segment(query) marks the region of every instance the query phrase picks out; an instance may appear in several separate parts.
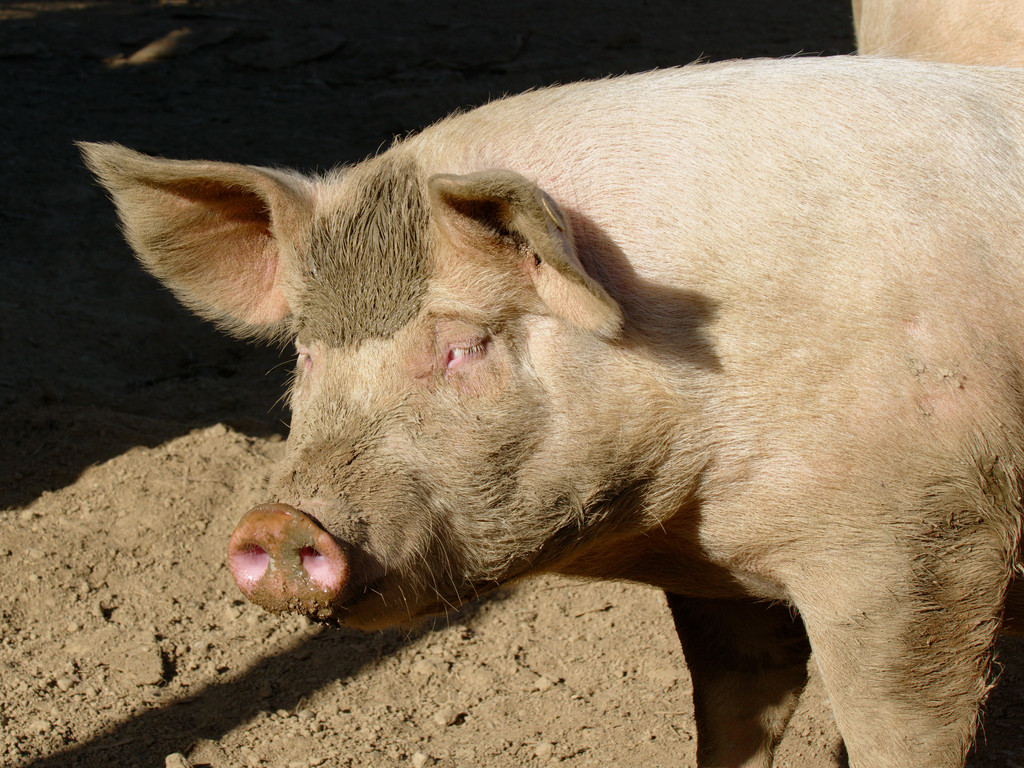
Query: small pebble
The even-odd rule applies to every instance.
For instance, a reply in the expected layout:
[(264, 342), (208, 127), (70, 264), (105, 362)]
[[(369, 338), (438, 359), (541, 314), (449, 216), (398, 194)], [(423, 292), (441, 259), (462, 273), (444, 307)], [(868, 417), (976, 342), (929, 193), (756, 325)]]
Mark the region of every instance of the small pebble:
[(192, 764), (188, 760), (182, 753), (174, 753), (165, 757), (165, 768), (192, 768)]
[(413, 768), (424, 768), (430, 759), (429, 756), (422, 752), (417, 752), (412, 755), (411, 761)]
[(535, 748), (534, 753), (537, 758), (542, 761), (546, 761), (552, 756), (554, 745), (549, 742), (539, 742)]
[(58, 689), (64, 692), (68, 691), (72, 686), (74, 682), (71, 678), (67, 677), (59, 677), (55, 683)]

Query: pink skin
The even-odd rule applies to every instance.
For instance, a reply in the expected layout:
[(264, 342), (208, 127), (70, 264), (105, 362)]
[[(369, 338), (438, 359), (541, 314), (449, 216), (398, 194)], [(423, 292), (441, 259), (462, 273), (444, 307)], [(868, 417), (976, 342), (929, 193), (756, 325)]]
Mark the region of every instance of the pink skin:
[(296, 508), (283, 504), (265, 504), (253, 508), (242, 518), (231, 537), (228, 550), (229, 567), (238, 587), (252, 601), (272, 611), (295, 611), (316, 616), (331, 614), (331, 606), (338, 602), (349, 581), (348, 559), (340, 546), (316, 521)]
[[(488, 342), (487, 338), (478, 337), (449, 343), (443, 355), (443, 363), (445, 371), (452, 371), (457, 370), (486, 354)], [(312, 354), (308, 347), (297, 345), (298, 362), (304, 373), (308, 375), (312, 372), (314, 365)]]

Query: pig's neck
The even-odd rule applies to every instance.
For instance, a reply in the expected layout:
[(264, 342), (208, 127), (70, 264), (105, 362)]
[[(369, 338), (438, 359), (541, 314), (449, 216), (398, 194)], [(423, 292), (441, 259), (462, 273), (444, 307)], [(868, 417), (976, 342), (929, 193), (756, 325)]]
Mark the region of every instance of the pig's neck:
[(592, 430), (615, 432), (616, 455), (607, 457), (605, 479), (614, 476), (618, 485), (599, 487), (602, 478), (594, 478), (595, 491), (586, 516), (601, 522), (572, 553), (552, 564), (548, 571), (586, 578), (613, 578), (644, 583), (679, 594), (704, 594), (727, 598), (748, 595), (777, 598), (782, 596), (770, 581), (709, 549), (705, 540), (708, 507), (704, 500), (712, 482), (717, 482), (719, 458), (710, 438), (713, 415), (705, 413), (701, 404), (709, 401), (705, 390), (713, 386), (714, 368), (706, 350), (678, 346), (679, 329), (687, 326), (677, 318), (667, 318), (665, 328), (648, 316), (641, 325), (627, 310), (627, 325), (622, 339), (603, 367), (599, 389), (587, 392), (592, 413), (613, 417), (580, 419)]

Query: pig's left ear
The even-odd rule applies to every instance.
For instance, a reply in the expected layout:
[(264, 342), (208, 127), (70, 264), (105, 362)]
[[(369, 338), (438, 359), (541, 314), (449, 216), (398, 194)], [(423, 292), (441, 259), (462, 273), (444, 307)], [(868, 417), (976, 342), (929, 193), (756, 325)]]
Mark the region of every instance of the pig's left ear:
[(482, 246), (511, 241), (520, 255), (528, 260), (527, 268), (539, 297), (552, 312), (578, 325), (607, 337), (616, 336), (623, 322), (619, 305), (584, 270), (576, 254), (571, 231), (564, 216), (552, 199), (533, 183), (512, 171), (494, 170), (464, 175), (435, 175), (428, 182), (435, 210), (465, 239), (478, 240)]

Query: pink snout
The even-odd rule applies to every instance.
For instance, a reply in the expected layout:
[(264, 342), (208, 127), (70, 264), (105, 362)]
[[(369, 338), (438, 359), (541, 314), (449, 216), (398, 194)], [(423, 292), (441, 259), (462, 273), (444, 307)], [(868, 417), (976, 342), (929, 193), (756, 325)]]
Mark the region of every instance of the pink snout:
[(245, 514), (230, 538), (228, 550), (228, 564), (237, 585), (249, 600), (275, 612), (288, 611), (324, 617), (331, 615), (330, 606), (337, 601), (348, 581), (348, 561), (341, 547), (317, 522), (299, 510), (287, 504), (261, 504)]

